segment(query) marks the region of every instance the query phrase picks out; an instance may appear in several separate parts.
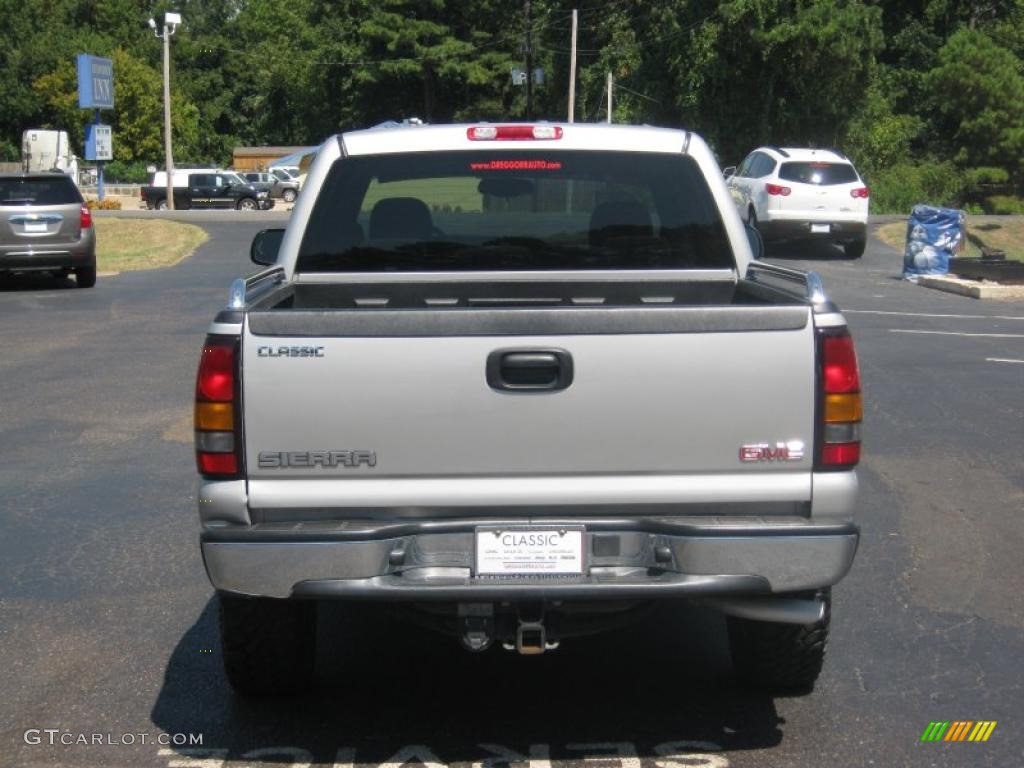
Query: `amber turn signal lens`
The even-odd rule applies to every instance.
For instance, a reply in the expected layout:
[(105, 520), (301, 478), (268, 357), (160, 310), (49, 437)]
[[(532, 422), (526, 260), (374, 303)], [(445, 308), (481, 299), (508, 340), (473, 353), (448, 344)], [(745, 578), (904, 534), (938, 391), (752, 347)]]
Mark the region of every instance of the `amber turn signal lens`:
[(200, 430), (233, 431), (233, 403), (197, 402), (195, 406), (195, 429)]
[(852, 394), (837, 394), (825, 396), (824, 413), (826, 423), (857, 422), (862, 421), (862, 399), (859, 393)]

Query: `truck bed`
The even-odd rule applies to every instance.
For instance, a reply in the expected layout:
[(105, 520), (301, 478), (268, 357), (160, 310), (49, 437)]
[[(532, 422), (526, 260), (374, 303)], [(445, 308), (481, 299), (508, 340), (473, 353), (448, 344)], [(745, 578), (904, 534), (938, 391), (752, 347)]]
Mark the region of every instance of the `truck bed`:
[(561, 279), (539, 278), (507, 280), (432, 280), (416, 281), (405, 278), (393, 281), (367, 280), (305, 283), (299, 282), (288, 283), (268, 293), (252, 306), (250, 313), (272, 310), (393, 309), (537, 307), (628, 307), (655, 306), (698, 307), (752, 305), (765, 306), (773, 305), (808, 306), (791, 293), (749, 280), (737, 281), (729, 274), (725, 277), (652, 280), (648, 277), (634, 280)]

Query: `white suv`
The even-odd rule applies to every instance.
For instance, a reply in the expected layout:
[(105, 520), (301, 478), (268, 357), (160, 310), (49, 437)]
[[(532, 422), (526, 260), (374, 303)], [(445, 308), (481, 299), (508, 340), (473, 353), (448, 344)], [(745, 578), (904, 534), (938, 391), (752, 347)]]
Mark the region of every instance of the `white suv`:
[(741, 216), (767, 239), (822, 239), (843, 244), (847, 257), (859, 258), (865, 250), (869, 200), (869, 191), (849, 159), (837, 150), (760, 147), (749, 154), (739, 166), (724, 169), (727, 185)]

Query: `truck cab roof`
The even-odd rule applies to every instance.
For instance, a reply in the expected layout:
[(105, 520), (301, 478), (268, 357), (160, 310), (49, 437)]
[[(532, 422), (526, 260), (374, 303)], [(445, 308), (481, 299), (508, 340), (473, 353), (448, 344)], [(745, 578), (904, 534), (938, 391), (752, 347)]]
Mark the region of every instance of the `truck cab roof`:
[[(490, 149), (587, 150), (662, 152), (683, 152), (692, 139), (705, 146), (702, 140), (686, 130), (679, 129), (611, 124), (573, 124), (523, 121), (515, 123), (490, 123), (484, 122), (444, 125), (398, 125), (390, 127), (377, 127), (340, 134), (337, 138), (343, 143), (346, 153), (351, 155), (425, 151), (480, 150), (490, 145)], [(522, 135), (524, 138), (507, 138), (504, 133)], [(491, 132), (494, 128), (495, 139), (482, 138)]]

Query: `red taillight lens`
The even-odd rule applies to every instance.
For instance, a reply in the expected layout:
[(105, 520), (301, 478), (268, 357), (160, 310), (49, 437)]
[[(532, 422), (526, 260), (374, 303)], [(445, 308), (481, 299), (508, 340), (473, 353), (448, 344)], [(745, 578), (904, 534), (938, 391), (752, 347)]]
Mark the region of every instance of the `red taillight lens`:
[(856, 356), (852, 338), (848, 335), (826, 336), (822, 339), (823, 362), (823, 382), (825, 394), (840, 394), (860, 391), (859, 373)]
[(197, 373), (195, 419), (195, 442), (197, 469), (204, 476), (225, 479), (239, 476), (241, 469), (241, 434), (237, 400), (239, 357), (238, 338), (229, 336), (209, 336), (206, 340)]
[(484, 126), (472, 126), (467, 129), (467, 138), (474, 141), (511, 140), (557, 140), (562, 138), (563, 130), (560, 126), (544, 125), (486, 125)]
[(850, 469), (858, 463), (860, 458), (860, 425), (862, 414), (862, 404), (858, 365), (853, 341), (846, 329), (839, 332), (825, 331), (820, 338), (821, 384), (819, 411), (819, 457), (818, 468), (836, 470)]
[(87, 205), (82, 204), (80, 211), (80, 228), (83, 229), (91, 228), (93, 223), (92, 221), (91, 212)]
[(219, 453), (197, 452), (197, 465), (200, 473), (207, 475), (235, 475), (238, 471), (238, 464), (236, 455), (233, 453), (223, 454)]
[(198, 372), (197, 379), (196, 397), (198, 401), (227, 402), (233, 400), (234, 390), (234, 375), (235, 365), (234, 345), (228, 346), (212, 345), (208, 343), (204, 348)]
[(834, 466), (851, 467), (857, 464), (860, 458), (860, 442), (836, 444), (827, 444), (823, 445), (822, 454), (822, 464), (828, 466)]
[(852, 197), (856, 199), (860, 198), (865, 199), (869, 198), (869, 188), (865, 187), (858, 188), (852, 189), (850, 193)]
[(774, 196), (789, 196), (791, 193), (791, 188), (771, 183), (767, 183), (765, 187), (768, 194)]

